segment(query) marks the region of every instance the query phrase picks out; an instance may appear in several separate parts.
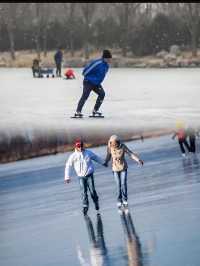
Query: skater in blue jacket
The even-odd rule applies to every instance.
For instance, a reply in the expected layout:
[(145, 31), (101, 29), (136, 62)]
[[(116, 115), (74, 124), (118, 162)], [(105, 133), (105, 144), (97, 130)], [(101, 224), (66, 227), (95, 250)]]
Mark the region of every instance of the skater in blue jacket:
[(84, 77), (83, 84), (83, 92), (78, 104), (75, 114), (75, 117), (81, 117), (83, 116), (81, 112), (83, 107), (91, 92), (92, 91), (94, 91), (98, 96), (92, 113), (94, 116), (97, 115), (103, 115), (98, 111), (103, 101), (105, 96), (105, 92), (101, 84), (103, 81), (108, 71), (112, 56), (110, 51), (108, 50), (104, 50), (102, 56), (102, 58), (94, 60), (85, 66), (82, 73)]

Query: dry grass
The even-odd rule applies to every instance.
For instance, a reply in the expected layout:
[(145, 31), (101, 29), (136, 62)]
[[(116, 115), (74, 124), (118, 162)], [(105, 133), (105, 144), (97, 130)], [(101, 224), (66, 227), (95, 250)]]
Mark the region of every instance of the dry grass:
[[(29, 50), (24, 50), (26, 51), (17, 51), (15, 55), (16, 55), (16, 60), (12, 60), (9, 52), (0, 52), (0, 67), (31, 67), (32, 65), (33, 59), (37, 58), (37, 54), (33, 51)], [(54, 49), (53, 51), (49, 51), (45, 57), (43, 53), (42, 52), (40, 57), (42, 65), (46, 67), (55, 65), (54, 60), (54, 55), (56, 51)], [(64, 62), (66, 62), (72, 60), (76, 60), (84, 61), (84, 53), (82, 50), (75, 52), (73, 57), (72, 58), (69, 52), (64, 52)], [(92, 58), (97, 57), (101, 55), (101, 54), (102, 53), (97, 51), (90, 54), (90, 58)]]
[[(22, 51), (16, 51), (16, 60), (12, 60), (9, 52), (0, 52), (0, 67), (31, 67), (33, 59), (37, 57), (36, 52), (31, 50), (26, 50)], [(116, 50), (112, 50), (114, 66), (124, 66), (130, 67), (136, 64), (141, 65), (143, 64), (153, 66), (162, 63), (162, 59), (158, 58), (155, 56), (134, 57), (130, 52), (126, 58), (122, 57), (120, 50), (114, 49)], [(84, 58), (84, 50), (76, 51), (73, 58), (69, 52), (64, 52), (64, 65), (75, 66), (79, 67), (83, 65), (86, 61)], [(54, 56), (55, 50), (48, 52), (46, 58), (42, 52), (41, 55), (41, 62), (44, 67), (50, 67), (54, 66)], [(189, 51), (185, 52), (182, 52), (181, 57), (184, 59), (192, 59), (192, 53)], [(95, 58), (101, 56), (102, 51), (93, 51), (90, 55), (90, 59)], [(198, 55), (196, 59), (200, 61), (200, 49)]]

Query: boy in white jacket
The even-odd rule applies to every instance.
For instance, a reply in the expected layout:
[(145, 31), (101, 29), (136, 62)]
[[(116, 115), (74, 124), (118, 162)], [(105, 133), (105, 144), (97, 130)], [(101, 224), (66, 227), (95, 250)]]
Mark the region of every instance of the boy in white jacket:
[(81, 194), (83, 206), (83, 211), (84, 215), (86, 215), (89, 207), (88, 194), (87, 195), (88, 189), (89, 189), (91, 197), (92, 198), (95, 205), (95, 208), (98, 212), (99, 208), (99, 204), (98, 197), (95, 187), (94, 180), (94, 169), (93, 162), (91, 161), (95, 161), (100, 164), (104, 165), (104, 160), (99, 157), (91, 151), (87, 149), (84, 149), (82, 140), (77, 140), (75, 143), (75, 150), (70, 156), (66, 163), (65, 170), (65, 175), (64, 182), (68, 184), (71, 180), (71, 175), (72, 169), (73, 167), (76, 173), (79, 178), (79, 181), (81, 190)]

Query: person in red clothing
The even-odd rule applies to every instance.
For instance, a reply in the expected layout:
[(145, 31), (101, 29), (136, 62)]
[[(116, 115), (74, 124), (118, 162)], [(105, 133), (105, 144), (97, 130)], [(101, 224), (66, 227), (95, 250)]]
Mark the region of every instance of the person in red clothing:
[(179, 144), (182, 154), (182, 156), (186, 157), (185, 156), (185, 150), (184, 145), (187, 149), (189, 153), (190, 152), (190, 148), (188, 143), (186, 139), (187, 137), (187, 133), (183, 125), (181, 124), (182, 125), (178, 125), (178, 127), (177, 131), (175, 131), (172, 137), (173, 140), (176, 136), (177, 137)]
[(73, 70), (70, 68), (66, 70), (65, 75), (66, 79), (75, 79), (75, 75)]

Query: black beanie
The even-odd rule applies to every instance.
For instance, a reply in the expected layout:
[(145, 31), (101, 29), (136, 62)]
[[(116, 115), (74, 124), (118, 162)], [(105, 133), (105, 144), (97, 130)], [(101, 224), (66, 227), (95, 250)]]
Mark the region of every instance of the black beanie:
[(108, 50), (103, 50), (103, 54), (102, 57), (105, 58), (112, 58), (112, 55), (110, 51)]

